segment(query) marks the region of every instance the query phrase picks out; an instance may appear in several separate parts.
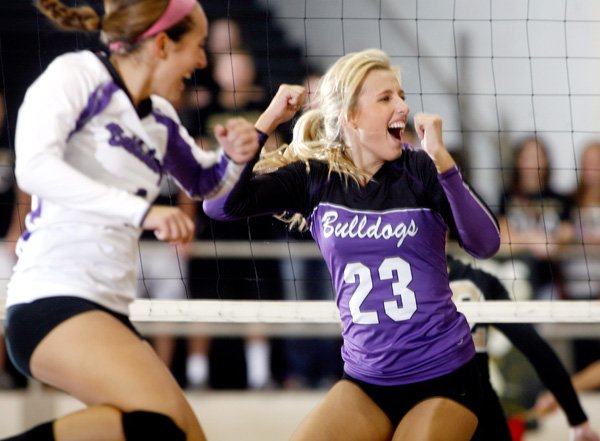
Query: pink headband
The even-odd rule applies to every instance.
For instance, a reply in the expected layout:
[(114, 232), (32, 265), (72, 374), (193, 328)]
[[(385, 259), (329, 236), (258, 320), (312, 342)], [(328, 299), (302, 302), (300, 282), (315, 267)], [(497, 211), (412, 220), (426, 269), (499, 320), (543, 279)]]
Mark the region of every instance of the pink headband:
[[(164, 12), (152, 26), (139, 36), (134, 39), (132, 43), (139, 41), (145, 38), (153, 36), (170, 28), (189, 14), (197, 4), (197, 0), (170, 0), (168, 5)], [(126, 42), (118, 41), (108, 44), (111, 51), (117, 51), (127, 44)]]

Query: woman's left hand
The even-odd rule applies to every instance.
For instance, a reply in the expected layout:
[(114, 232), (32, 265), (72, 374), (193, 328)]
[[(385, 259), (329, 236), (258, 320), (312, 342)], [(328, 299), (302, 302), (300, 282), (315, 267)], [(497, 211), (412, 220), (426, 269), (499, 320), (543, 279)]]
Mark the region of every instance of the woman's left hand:
[(418, 113), (413, 117), (415, 131), (421, 142), (421, 146), (434, 162), (439, 173), (443, 173), (453, 167), (455, 163), (445, 146), (443, 142), (442, 133), (442, 118), (438, 115), (422, 113)]

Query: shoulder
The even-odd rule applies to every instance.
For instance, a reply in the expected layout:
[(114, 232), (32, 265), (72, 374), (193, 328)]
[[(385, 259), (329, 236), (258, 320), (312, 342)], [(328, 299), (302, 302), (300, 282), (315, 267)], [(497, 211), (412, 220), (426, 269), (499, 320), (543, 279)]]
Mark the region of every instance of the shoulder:
[(315, 159), (310, 159), (307, 161), (299, 160), (299, 159), (291, 162), (279, 168), (282, 170), (287, 170), (295, 172), (300, 174), (309, 175), (315, 177), (328, 173), (329, 167), (325, 162)]
[(110, 76), (96, 55), (88, 51), (83, 51), (79, 52), (73, 52), (61, 55), (54, 59), (32, 85), (30, 89), (46, 89), (50, 93), (62, 93), (63, 90), (70, 91), (75, 91), (83, 87), (87, 89), (94, 88), (100, 83), (110, 79)]
[(307, 171), (309, 181), (313, 187), (322, 189), (326, 187), (342, 185), (346, 188), (348, 182), (352, 181), (352, 178), (339, 172), (332, 171), (329, 163), (326, 161), (318, 159), (309, 159)]
[[(320, 160), (314, 159), (310, 159), (308, 162), (311, 172), (318, 173), (328, 173), (329, 171), (329, 165), (325, 162)], [(303, 163), (304, 162), (298, 161), (299, 163)]]
[[(329, 168), (326, 162), (313, 159), (307, 161), (297, 160), (280, 167), (270, 174), (277, 179), (281, 179), (287, 182), (293, 183), (312, 194), (316, 188), (324, 189), (324, 184), (329, 180)], [(333, 172), (332, 176), (337, 175)]]
[(62, 109), (72, 108), (77, 109), (84, 105), (91, 93), (103, 84), (110, 82), (110, 75), (96, 55), (88, 51), (81, 51), (64, 54), (54, 59), (37, 79), (29, 87), (25, 96), (24, 105), (31, 102), (35, 106), (42, 105), (47, 108)]
[(101, 62), (95, 54), (89, 51), (81, 51), (77, 52), (72, 52), (61, 55), (54, 59), (48, 66), (45, 72), (47, 74), (59, 75), (67, 77), (71, 79), (78, 77), (99, 77), (108, 78), (109, 74), (105, 69)]
[(81, 67), (92, 68), (95, 66), (101, 66), (102, 64), (100, 60), (96, 54), (90, 51), (86, 50), (82, 50), (80, 51), (70, 52), (60, 55), (53, 60), (52, 64), (62, 64)]

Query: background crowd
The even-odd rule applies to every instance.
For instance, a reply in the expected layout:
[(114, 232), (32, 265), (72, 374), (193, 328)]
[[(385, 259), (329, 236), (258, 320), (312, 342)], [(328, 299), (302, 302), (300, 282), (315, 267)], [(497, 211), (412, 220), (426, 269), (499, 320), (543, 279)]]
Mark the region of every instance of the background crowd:
[[(513, 146), (511, 166), (504, 170), (502, 190), (495, 201), (487, 201), (491, 207), (496, 207), (501, 229), (503, 249), (496, 259), (498, 265), (508, 261), (513, 271), (512, 278), (497, 272), (512, 296), (518, 299), (590, 300), (600, 298), (600, 139), (588, 139), (577, 162), (577, 188), (570, 195), (557, 192), (550, 184), (553, 167), (544, 136), (526, 135)], [(243, 338), (175, 337), (166, 335), (151, 337), (154, 347), (182, 385), (188, 388), (327, 388), (341, 376), (340, 340), (336, 338), (272, 338), (262, 335), (251, 335)], [(206, 258), (194, 255), (192, 247), (162, 246), (148, 234), (140, 245), (139, 298), (166, 299), (237, 299), (304, 300), (333, 299), (333, 292), (327, 270), (320, 258), (293, 259)], [(273, 67), (253, 46), (251, 19), (234, 21), (209, 5), (205, 8), (211, 22), (207, 48), (210, 69), (193, 77), (181, 102), (174, 103), (184, 124), (204, 150), (216, 149), (217, 143), (211, 135), (216, 125), (233, 116), (242, 116), (254, 122), (279, 85), (272, 82), (304, 83), (308, 90), (308, 107), (319, 105), (312, 93), (320, 73), (300, 60), (285, 60), (290, 71), (277, 70), (278, 78), (266, 75)], [(6, 89), (0, 91), (0, 287), (1, 297), (15, 260), (14, 249), (16, 240), (23, 230), (23, 218), (27, 211), (28, 199), (15, 185), (13, 167), (14, 155), (12, 131), (20, 97), (30, 79), (27, 73), (36, 70), (32, 64), (20, 69), (22, 86), (8, 78)], [(166, 179), (160, 197), (163, 204), (180, 206), (195, 219), (197, 240), (283, 241), (312, 240), (309, 236), (287, 231), (284, 224), (269, 216), (225, 223), (210, 220), (202, 211), (202, 204), (189, 199)], [(543, 387), (510, 348), (496, 351), (489, 348), (490, 358), (504, 374), (504, 385), (515, 382), (521, 387), (501, 390), (507, 408), (521, 411), (533, 406)], [(600, 339), (573, 339), (565, 364), (573, 373), (600, 361)], [(25, 381), (11, 366), (0, 339), (0, 388), (25, 387)], [(285, 126), (268, 140), (265, 149), (270, 150), (290, 139), (289, 128)], [(55, 46), (55, 51), (73, 50), (73, 39)], [(469, 175), (468, 158), (461, 158), (462, 174)], [(10, 42), (10, 35), (4, 33), (3, 41)], [(75, 44), (85, 46), (85, 41), (76, 40)], [(11, 62), (10, 52), (4, 62)], [(458, 152), (461, 146), (451, 146)], [(13, 58), (19, 55), (15, 48)]]

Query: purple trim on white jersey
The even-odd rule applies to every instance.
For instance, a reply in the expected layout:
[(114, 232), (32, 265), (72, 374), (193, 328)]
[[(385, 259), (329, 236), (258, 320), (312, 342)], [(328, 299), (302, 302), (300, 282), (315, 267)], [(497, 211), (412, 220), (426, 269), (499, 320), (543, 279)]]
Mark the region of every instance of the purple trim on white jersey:
[(126, 135), (124, 130), (117, 123), (111, 122), (105, 126), (111, 135), (108, 141), (108, 145), (115, 147), (121, 147), (137, 158), (150, 169), (158, 175), (157, 183), (160, 183), (162, 176), (162, 167), (159, 160), (156, 157), (156, 150), (146, 147), (143, 141), (134, 135), (130, 136)]
[(104, 110), (110, 101), (114, 93), (120, 90), (118, 85), (112, 81), (101, 85), (93, 91), (93, 93), (89, 96), (88, 101), (86, 106), (77, 119), (75, 127), (69, 134), (68, 139), (75, 133), (77, 132), (89, 121)]
[(189, 144), (180, 134), (181, 125), (156, 109), (152, 112), (155, 120), (166, 127), (168, 132), (167, 149), (163, 161), (164, 170), (177, 180), (188, 194), (193, 195), (205, 196), (211, 193), (220, 186), (225, 175), (229, 162), (224, 154), (218, 162), (205, 169), (194, 157)]
[[(37, 205), (35, 209), (31, 211), (28, 215), (27, 220), (30, 223), (34, 222), (35, 220), (36, 219), (41, 217), (42, 209), (42, 201), (39, 197), (37, 200)], [(21, 238), (25, 241), (27, 241), (32, 233), (29, 230), (25, 229), (21, 235)]]

